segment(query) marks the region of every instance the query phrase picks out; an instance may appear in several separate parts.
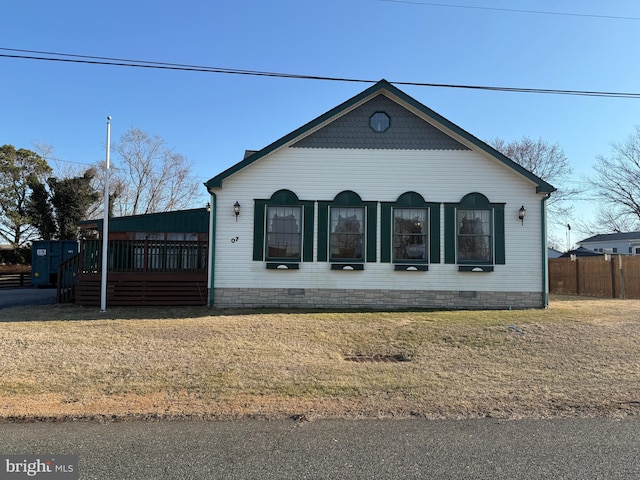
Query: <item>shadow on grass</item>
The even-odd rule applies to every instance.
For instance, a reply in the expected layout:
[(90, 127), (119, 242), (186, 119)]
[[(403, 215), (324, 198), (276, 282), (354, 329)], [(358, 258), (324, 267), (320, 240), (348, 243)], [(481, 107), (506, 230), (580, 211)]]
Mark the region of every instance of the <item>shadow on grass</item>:
[[(128, 320), (194, 319), (198, 318), (232, 316), (281, 315), (344, 315), (355, 314), (388, 313), (449, 312), (476, 312), (484, 310), (433, 308), (409, 308), (405, 309), (389, 308), (374, 308), (370, 309), (360, 308), (281, 308), (267, 307), (245, 308), (221, 308), (202, 306), (129, 306), (107, 307), (106, 312), (101, 312), (98, 306), (86, 307), (71, 304), (54, 304), (56, 305), (26, 306), (20, 306), (0, 310), (0, 322), (57, 321)], [(504, 311), (508, 309), (493, 309), (493, 311), (500, 310)]]
[(593, 301), (617, 300), (621, 299), (615, 299), (607, 297), (595, 297), (589, 296), (569, 295), (551, 294), (549, 297), (550, 303), (561, 302), (567, 302), (586, 301), (584, 302)]
[(204, 306), (156, 307), (135, 306), (127, 307), (117, 307), (107, 308), (106, 312), (101, 312), (99, 307), (84, 307), (73, 304), (56, 304), (52, 305), (32, 306), (19, 306), (0, 310), (0, 322), (56, 321), (123, 320), (174, 319), (201, 318), (216, 315), (213, 309)]
[[(70, 304), (56, 304), (54, 305), (42, 305), (20, 306), (0, 310), (0, 322), (57, 321), (126, 320), (143, 320), (182, 319), (227, 316), (251, 316), (265, 314), (293, 315), (310, 314), (328, 314), (386, 313), (433, 312), (440, 312), (453, 311), (452, 309), (432, 308), (389, 309), (381, 308), (370, 309), (356, 308), (334, 308), (330, 309), (310, 308), (252, 308), (222, 309), (214, 307), (200, 306), (131, 306), (107, 307), (106, 312), (101, 312), (98, 306), (86, 307)], [(592, 297), (561, 295), (550, 295), (550, 303), (573, 302), (590, 302), (608, 300), (603, 298)], [(456, 309), (461, 312), (466, 309)]]

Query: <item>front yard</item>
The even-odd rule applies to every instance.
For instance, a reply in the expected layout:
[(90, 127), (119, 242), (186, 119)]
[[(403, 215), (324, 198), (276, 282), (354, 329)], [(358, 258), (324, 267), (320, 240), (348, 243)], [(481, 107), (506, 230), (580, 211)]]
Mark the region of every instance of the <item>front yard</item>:
[(14, 308), (0, 311), (0, 401), (0, 419), (113, 419), (198, 417), (207, 418), (242, 418), (401, 417), (456, 418), (486, 416), (505, 418), (609, 415), (620, 416), (640, 413), (640, 301), (556, 297), (548, 310), (411, 312), (221, 312), (204, 308), (114, 308), (105, 313), (71, 305)]

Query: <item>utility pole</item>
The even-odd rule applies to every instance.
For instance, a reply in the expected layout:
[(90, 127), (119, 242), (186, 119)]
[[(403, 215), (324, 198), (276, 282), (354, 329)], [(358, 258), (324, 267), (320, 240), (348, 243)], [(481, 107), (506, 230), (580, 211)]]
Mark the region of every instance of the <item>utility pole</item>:
[(100, 312), (106, 312), (106, 303), (108, 259), (107, 251), (108, 245), (108, 236), (109, 230), (108, 226), (109, 218), (109, 184), (110, 162), (110, 126), (111, 116), (107, 116), (107, 123), (106, 157), (105, 176), (103, 221), (102, 238), (102, 251), (101, 274), (101, 307)]

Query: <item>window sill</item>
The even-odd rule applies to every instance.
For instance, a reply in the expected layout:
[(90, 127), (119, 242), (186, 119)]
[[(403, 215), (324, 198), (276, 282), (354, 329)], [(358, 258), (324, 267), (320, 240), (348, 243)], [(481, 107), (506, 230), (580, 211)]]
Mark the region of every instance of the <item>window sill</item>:
[(285, 270), (298, 270), (299, 268), (299, 263), (281, 262), (267, 262), (266, 264), (266, 268), (268, 269)]
[(465, 265), (463, 266), (459, 266), (458, 269), (461, 272), (475, 272), (473, 273), (479, 272), (477, 273), (484, 272), (493, 272), (494, 270), (494, 266), (490, 265)]
[(402, 264), (397, 264), (395, 265), (394, 266), (394, 271), (428, 271), (428, 265), (424, 265)]
[(364, 264), (337, 264), (333, 263), (335, 264), (331, 264), (331, 270), (353, 271), (360, 270), (364, 270)]

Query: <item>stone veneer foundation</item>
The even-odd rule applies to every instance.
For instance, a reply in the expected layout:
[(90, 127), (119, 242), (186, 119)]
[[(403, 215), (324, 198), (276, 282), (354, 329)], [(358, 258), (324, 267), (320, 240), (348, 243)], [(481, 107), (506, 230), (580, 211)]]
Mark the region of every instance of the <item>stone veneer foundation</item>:
[(214, 290), (214, 306), (221, 308), (246, 308), (269, 307), (273, 308), (356, 309), (381, 309), (385, 310), (419, 308), (452, 309), (503, 309), (544, 308), (542, 294), (538, 292), (504, 292), (399, 290), (323, 289), (285, 288), (219, 288)]

